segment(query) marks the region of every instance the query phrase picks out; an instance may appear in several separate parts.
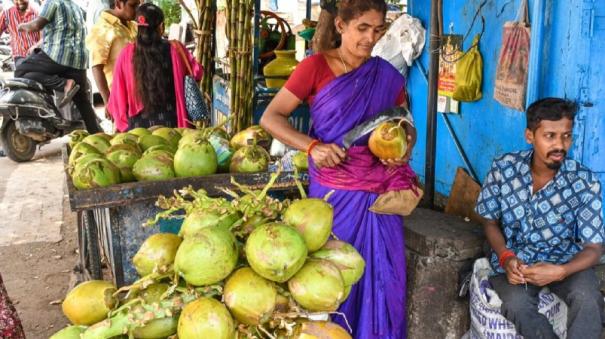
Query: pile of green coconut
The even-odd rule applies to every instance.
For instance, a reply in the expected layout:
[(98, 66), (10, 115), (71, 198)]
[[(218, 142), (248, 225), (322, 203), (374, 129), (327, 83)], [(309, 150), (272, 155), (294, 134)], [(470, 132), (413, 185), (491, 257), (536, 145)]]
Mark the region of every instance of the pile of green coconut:
[(268, 195), (269, 188), (275, 183), (279, 173), (274, 173), (264, 190), (255, 191), (232, 180), (237, 190), (222, 189), (227, 198), (210, 198), (205, 191), (186, 187), (170, 197), (160, 197), (157, 204), (163, 211), (145, 225), (150, 225), (167, 218), (184, 218), (179, 234), (163, 233), (154, 234), (143, 243), (131, 261), (141, 277), (134, 284), (118, 289), (106, 281), (88, 281), (77, 286), (67, 294), (62, 305), (63, 312), (73, 325), (58, 332), (50, 339), (98, 339), (123, 337), (134, 338), (226, 339), (239, 338), (351, 338), (349, 331), (329, 320), (343, 315), (335, 312), (364, 273), (365, 261), (353, 246), (337, 239), (332, 232), (333, 209), (326, 199), (307, 198), (301, 184), (297, 182), (302, 198), (293, 201), (276, 199)]
[[(259, 126), (255, 125), (243, 130), (232, 137), (220, 126), (200, 129), (172, 128), (157, 126), (148, 129), (136, 128), (128, 132), (111, 135), (100, 133), (89, 135), (86, 131), (78, 130), (71, 133), (69, 145), (70, 149), (68, 171), (76, 188), (80, 190), (85, 189), (104, 187), (126, 182), (167, 180), (171, 178), (204, 176), (219, 173), (246, 173), (267, 172), (270, 161), (268, 150), (271, 142), (271, 136)], [(306, 167), (306, 157), (302, 152), (299, 163), (302, 170)]]

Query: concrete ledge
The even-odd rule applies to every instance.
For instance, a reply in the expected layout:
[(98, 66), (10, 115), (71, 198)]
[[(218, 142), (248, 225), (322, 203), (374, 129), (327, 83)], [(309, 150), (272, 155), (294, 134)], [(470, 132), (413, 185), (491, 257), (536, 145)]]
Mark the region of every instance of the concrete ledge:
[(482, 255), (484, 239), (481, 226), (473, 223), (466, 222), (461, 218), (425, 209), (416, 209), (412, 216), (405, 218), (405, 228), (408, 279), (407, 298), (408, 338), (459, 338), (469, 329), (470, 321), (468, 298), (458, 298), (458, 273), (464, 267), (472, 264), (473, 260)]
[(440, 212), (420, 208), (415, 210), (411, 216), (405, 218), (404, 222), (406, 247), (419, 255), (444, 258), (456, 261), (464, 260), (476, 257), (480, 252), (483, 246), (484, 240), (483, 232), (481, 226), (472, 222), (467, 222), (459, 217), (445, 214)]

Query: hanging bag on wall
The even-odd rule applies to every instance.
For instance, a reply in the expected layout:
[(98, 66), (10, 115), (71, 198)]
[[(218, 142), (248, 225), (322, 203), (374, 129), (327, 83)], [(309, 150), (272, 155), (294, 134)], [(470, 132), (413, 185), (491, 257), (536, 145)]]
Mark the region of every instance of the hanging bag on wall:
[(517, 20), (513, 22), (506, 22), (504, 26), (502, 44), (499, 57), (494, 92), (494, 98), (503, 105), (520, 111), (524, 111), (526, 98), (530, 45), (530, 29), (527, 0), (522, 1)]
[(204, 122), (208, 124), (210, 120), (210, 112), (198, 85), (197, 81), (193, 77), (193, 71), (190, 63), (182, 44), (177, 41), (171, 41), (171, 43), (178, 52), (187, 69), (187, 73), (184, 80), (185, 104), (188, 117), (191, 122)]
[(455, 89), (452, 96), (457, 101), (469, 102), (476, 101), (482, 98), (481, 86), (482, 84), (483, 60), (478, 47), (481, 35), (477, 34), (473, 40), (472, 46), (467, 53), (458, 60), (456, 64)]

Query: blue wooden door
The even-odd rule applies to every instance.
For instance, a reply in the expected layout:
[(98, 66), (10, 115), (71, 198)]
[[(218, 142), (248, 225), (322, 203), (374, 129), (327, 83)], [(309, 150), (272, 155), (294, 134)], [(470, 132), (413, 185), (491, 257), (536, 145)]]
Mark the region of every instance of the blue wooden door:
[(604, 191), (603, 196), (605, 201), (605, 161), (605, 1), (599, 0), (584, 0), (582, 11), (582, 35), (586, 52), (582, 53), (583, 59), (579, 63), (578, 68), (586, 70), (586, 72), (582, 72), (578, 102), (580, 106), (577, 123), (578, 132), (574, 152), (574, 157), (599, 174)]

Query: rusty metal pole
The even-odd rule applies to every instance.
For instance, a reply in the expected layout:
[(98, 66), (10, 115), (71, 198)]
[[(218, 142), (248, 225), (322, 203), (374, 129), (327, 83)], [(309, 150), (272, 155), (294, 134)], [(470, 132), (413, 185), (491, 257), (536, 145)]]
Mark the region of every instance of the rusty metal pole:
[(427, 129), (426, 152), (425, 175), (425, 194), (423, 199), (426, 206), (434, 209), (435, 185), (436, 131), (437, 129), (437, 103), (438, 95), (437, 91), (439, 64), (440, 36), (439, 21), (440, 9), (438, 0), (431, 0), (430, 31), (430, 40), (429, 49), (430, 55), (427, 116)]

